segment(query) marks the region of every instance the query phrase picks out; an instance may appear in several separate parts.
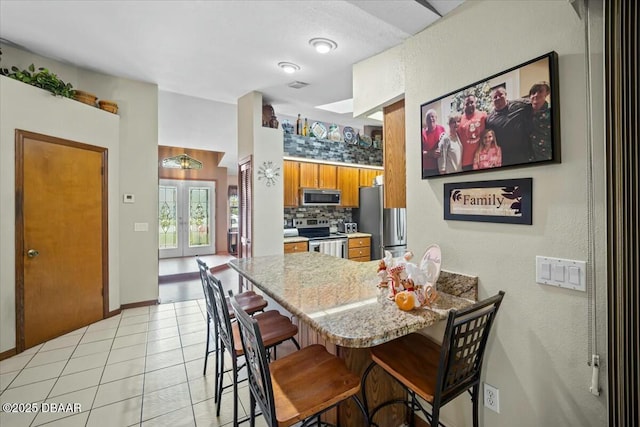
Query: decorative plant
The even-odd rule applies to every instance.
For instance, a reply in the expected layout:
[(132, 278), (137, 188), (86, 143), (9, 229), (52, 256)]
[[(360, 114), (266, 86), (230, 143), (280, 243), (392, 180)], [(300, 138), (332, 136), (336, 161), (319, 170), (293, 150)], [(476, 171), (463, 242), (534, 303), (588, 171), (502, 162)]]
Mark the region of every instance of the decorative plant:
[(0, 68), (0, 74), (17, 80), (46, 90), (55, 95), (70, 98), (74, 97), (75, 91), (70, 83), (66, 83), (55, 74), (49, 71), (47, 68), (41, 67), (36, 70), (34, 65), (32, 64), (26, 69), (21, 70), (17, 67), (12, 65), (11, 70), (4, 68)]

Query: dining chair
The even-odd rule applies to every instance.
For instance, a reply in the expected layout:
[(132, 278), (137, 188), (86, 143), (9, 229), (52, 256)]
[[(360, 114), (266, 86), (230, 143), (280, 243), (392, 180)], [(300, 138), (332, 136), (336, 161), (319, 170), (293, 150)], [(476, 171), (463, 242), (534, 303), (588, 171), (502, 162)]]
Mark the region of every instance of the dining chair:
[(343, 360), (329, 353), (324, 346), (317, 344), (311, 345), (274, 361), (269, 361), (263, 329), (258, 319), (250, 317), (240, 306), (236, 300), (231, 299), (231, 304), (236, 316), (247, 367), (250, 393), (250, 408), (249, 421), (251, 427), (255, 427), (256, 407), (257, 403), (269, 427), (287, 427), (297, 423), (304, 427), (314, 424), (321, 425), (320, 419), (321, 415), (349, 398), (355, 401), (364, 417), (365, 425), (368, 425), (367, 413), (357, 394), (360, 390), (360, 378), (349, 370)]
[[(207, 286), (209, 297), (214, 304), (214, 315), (217, 323), (220, 348), (218, 356), (220, 363), (216, 364), (217, 368), (215, 386), (215, 401), (217, 405), (216, 414), (220, 416), (221, 400), (223, 390), (229, 387), (233, 387), (234, 412), (234, 427), (244, 421), (238, 421), (238, 385), (239, 371), (242, 366), (238, 364), (238, 359), (244, 355), (237, 321), (231, 322), (232, 317), (229, 312), (230, 309), (235, 319), (235, 311), (228, 305), (229, 301), (240, 306), (242, 300), (232, 297), (226, 298), (222, 284), (213, 274), (207, 272)], [(281, 314), (276, 310), (270, 310), (265, 312), (253, 315), (255, 319), (261, 326), (265, 345), (270, 349), (288, 340), (292, 341), (296, 348), (300, 348), (294, 336), (299, 332), (297, 326), (293, 324), (289, 318)], [(231, 358), (232, 368), (231, 366), (232, 384), (224, 386), (224, 359), (225, 351), (228, 351)]]
[[(417, 410), (422, 412), (432, 427), (442, 425), (439, 420), (441, 407), (466, 391), (470, 393), (473, 406), (473, 426), (478, 427), (479, 388), (484, 356), (488, 337), (505, 292), (501, 291), (496, 295), (461, 310), (451, 310), (448, 315), (446, 327), (442, 344), (437, 343), (428, 337), (419, 333), (413, 333), (379, 345), (371, 349), (372, 362), (365, 371), (362, 377), (362, 383), (364, 406), (368, 409), (365, 384), (367, 377), (374, 366), (379, 366), (396, 380), (407, 390), (408, 399), (396, 399), (382, 403), (369, 412), (370, 425), (379, 426), (374, 421), (375, 414), (382, 408), (392, 404), (402, 403), (411, 409), (411, 425), (414, 425), (414, 415)], [(431, 414), (425, 409), (419, 398), (431, 405)]]
[[(215, 317), (213, 314), (213, 301), (209, 301), (209, 295), (207, 291), (207, 274), (210, 270), (206, 263), (198, 257), (195, 258), (198, 264), (198, 270), (200, 274), (200, 280), (202, 283), (202, 288), (207, 309), (207, 343), (204, 350), (204, 368), (201, 375), (207, 375), (207, 362), (211, 353), (216, 353), (216, 366), (218, 362), (218, 351), (219, 347), (218, 340), (218, 330), (214, 321)], [(247, 291), (235, 296), (240, 300), (242, 305), (248, 313), (252, 314), (263, 310), (267, 305), (267, 301), (261, 296), (252, 291)], [(212, 351), (209, 344), (211, 337), (211, 322), (214, 322), (214, 332), (215, 342)], [(233, 318), (233, 310), (229, 313)]]

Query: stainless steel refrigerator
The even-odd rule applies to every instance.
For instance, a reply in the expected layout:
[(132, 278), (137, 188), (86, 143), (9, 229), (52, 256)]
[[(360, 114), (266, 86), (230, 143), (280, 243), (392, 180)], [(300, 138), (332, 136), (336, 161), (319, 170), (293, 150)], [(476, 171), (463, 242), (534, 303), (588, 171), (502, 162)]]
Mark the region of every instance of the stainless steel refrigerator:
[(394, 257), (402, 256), (407, 251), (406, 226), (406, 209), (402, 208), (383, 208), (383, 186), (375, 186), (373, 187), (360, 187), (359, 192), (359, 208), (353, 210), (354, 221), (358, 224), (358, 231), (372, 234), (371, 260), (382, 259), (385, 251), (390, 251)]

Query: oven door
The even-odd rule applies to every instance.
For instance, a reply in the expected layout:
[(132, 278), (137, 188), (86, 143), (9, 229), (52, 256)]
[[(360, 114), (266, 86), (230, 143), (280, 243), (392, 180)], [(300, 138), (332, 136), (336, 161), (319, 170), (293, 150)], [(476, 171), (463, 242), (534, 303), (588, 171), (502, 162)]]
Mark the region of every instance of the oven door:
[(308, 250), (311, 252), (316, 252), (320, 253), (321, 241), (315, 241), (311, 240), (308, 244)]
[(325, 240), (310, 240), (308, 246), (310, 252), (315, 252), (322, 253), (341, 258), (348, 258), (347, 239), (327, 239)]

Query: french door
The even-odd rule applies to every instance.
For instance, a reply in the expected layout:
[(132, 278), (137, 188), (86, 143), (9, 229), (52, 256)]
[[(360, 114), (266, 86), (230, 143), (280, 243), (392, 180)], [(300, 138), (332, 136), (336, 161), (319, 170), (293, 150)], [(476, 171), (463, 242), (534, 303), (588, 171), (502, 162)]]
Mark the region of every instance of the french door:
[(159, 180), (159, 258), (165, 258), (215, 254), (215, 181)]

